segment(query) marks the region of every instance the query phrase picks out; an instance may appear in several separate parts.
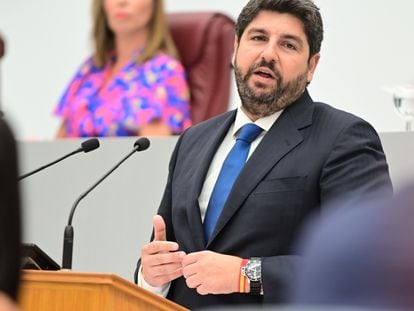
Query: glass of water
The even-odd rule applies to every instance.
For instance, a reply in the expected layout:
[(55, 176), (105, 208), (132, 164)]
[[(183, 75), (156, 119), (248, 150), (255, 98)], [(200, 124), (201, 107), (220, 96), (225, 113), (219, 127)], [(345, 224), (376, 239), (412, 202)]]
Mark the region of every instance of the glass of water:
[(399, 87), (395, 90), (393, 98), (395, 108), (398, 114), (405, 122), (405, 131), (413, 131), (414, 111), (414, 86), (409, 86), (407, 87)]

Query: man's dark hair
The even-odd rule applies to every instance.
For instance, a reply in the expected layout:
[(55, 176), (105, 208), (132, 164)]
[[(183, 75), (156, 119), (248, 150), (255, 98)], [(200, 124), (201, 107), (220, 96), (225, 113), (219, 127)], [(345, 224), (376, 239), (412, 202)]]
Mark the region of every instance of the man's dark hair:
[(304, 30), (307, 38), (310, 49), (310, 57), (316, 54), (320, 51), (323, 38), (323, 24), (319, 9), (312, 0), (250, 0), (242, 10), (237, 20), (236, 27), (236, 33), (239, 41), (246, 28), (257, 16), (262, 11), (266, 11), (291, 14), (301, 20), (304, 26)]

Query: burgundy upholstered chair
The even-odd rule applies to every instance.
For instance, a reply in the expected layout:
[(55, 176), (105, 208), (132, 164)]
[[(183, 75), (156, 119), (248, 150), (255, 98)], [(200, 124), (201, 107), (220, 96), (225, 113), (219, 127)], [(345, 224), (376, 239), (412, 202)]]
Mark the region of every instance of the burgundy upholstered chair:
[(224, 112), (228, 110), (230, 93), (231, 70), (231, 60), (233, 52), (234, 32), (234, 21), (224, 14), (211, 12), (202, 12), (198, 13), (171, 13), (167, 15), (170, 30), (180, 54), (182, 62), (187, 71), (187, 75), (190, 88), (191, 96), (192, 122), (195, 124)]
[(0, 60), (3, 56), (5, 51), (5, 49), (3, 40), (0, 35)]

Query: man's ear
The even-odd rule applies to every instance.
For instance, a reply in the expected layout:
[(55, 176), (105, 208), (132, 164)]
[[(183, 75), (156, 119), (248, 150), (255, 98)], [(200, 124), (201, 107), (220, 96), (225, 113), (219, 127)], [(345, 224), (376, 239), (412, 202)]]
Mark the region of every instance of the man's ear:
[(310, 82), (312, 81), (315, 71), (320, 59), (320, 53), (316, 53), (318, 54), (313, 55), (309, 61), (308, 72), (307, 77), (307, 81)]
[(239, 41), (237, 35), (235, 35), (234, 42), (234, 46), (232, 58), (231, 64), (232, 62), (233, 67), (235, 67), (235, 58), (237, 50), (239, 45)]

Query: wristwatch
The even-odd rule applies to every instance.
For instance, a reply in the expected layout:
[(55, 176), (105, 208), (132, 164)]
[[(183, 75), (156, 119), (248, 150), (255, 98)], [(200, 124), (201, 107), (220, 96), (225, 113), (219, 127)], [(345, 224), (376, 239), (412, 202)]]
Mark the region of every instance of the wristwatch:
[(252, 257), (247, 263), (245, 266), (241, 267), (241, 274), (247, 278), (249, 282), (250, 286), (250, 294), (255, 295), (260, 295), (261, 291), (262, 284), (261, 279), (261, 258), (256, 257)]

